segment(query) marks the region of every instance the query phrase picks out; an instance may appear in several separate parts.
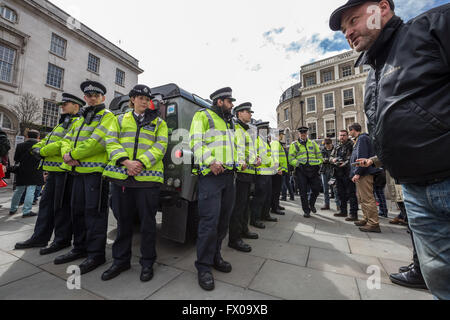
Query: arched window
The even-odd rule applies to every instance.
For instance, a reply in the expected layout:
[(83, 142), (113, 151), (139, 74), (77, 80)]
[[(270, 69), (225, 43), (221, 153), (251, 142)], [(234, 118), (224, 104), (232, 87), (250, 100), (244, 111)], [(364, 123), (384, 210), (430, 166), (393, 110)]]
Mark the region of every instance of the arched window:
[(0, 113), (0, 125), (2, 129), (8, 129), (12, 130), (13, 128), (12, 122), (11, 120), (5, 113), (1, 112)]

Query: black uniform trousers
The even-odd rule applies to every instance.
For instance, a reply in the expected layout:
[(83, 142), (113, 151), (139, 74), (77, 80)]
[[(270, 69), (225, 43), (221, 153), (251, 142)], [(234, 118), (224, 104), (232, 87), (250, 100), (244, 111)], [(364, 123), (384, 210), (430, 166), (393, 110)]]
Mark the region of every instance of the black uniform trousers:
[(88, 258), (104, 258), (107, 234), (108, 214), (108, 204), (109, 182), (102, 180), (102, 174), (97, 173), (74, 175), (73, 180), (73, 189), (71, 201), (72, 211), (72, 220), (74, 236), (74, 252), (87, 252)]
[[(301, 202), (303, 210), (305, 214), (311, 214), (311, 207), (314, 207), (318, 196), (321, 190), (320, 177), (317, 169), (317, 172), (311, 172), (305, 173), (301, 168), (297, 168), (296, 172), (297, 182), (300, 189)], [(308, 191), (311, 190), (310, 196), (308, 200)]]
[(350, 178), (344, 175), (345, 176), (336, 176), (336, 183), (338, 192), (338, 196), (340, 201), (340, 212), (344, 214), (348, 213), (347, 204), (349, 201), (350, 205), (350, 216), (357, 217), (358, 213), (358, 203), (356, 193), (356, 185), (352, 182)]
[(221, 248), (222, 242), (228, 232), (230, 219), (233, 210), (235, 199), (235, 183), (234, 172), (226, 172), (218, 176), (211, 175), (205, 176), (199, 176), (198, 185), (198, 211), (199, 219), (197, 245), (197, 260), (194, 264), (199, 272), (210, 271), (215, 259), (221, 259)]
[(234, 208), (231, 216), (229, 230), (229, 242), (235, 242), (242, 239), (242, 234), (249, 232), (248, 226), (249, 220), (249, 214), (248, 207), (250, 203), (250, 196), (251, 182), (236, 180), (236, 195)]
[(114, 260), (114, 264), (118, 266), (126, 266), (130, 265), (132, 253), (132, 244), (133, 230), (136, 214), (138, 214), (140, 219), (141, 247), (141, 256), (140, 263), (142, 267), (152, 267), (156, 260), (156, 217), (159, 201), (160, 187), (146, 188), (129, 188), (123, 187), (111, 182), (111, 197), (117, 220), (117, 235), (114, 243), (112, 247), (112, 252)]
[(278, 210), (278, 209), (280, 205), (280, 199), (281, 189), (283, 181), (283, 176), (281, 175), (275, 174), (277, 175), (272, 176), (272, 184), (271, 203), (271, 209), (274, 210)]
[(286, 199), (287, 197), (287, 192), (289, 192), (289, 194), (290, 198), (294, 198), (294, 188), (291, 183), (290, 179), (291, 175), (287, 173), (283, 173), (282, 182), (282, 197)]
[(37, 242), (49, 242), (54, 231), (55, 237), (53, 242), (59, 245), (70, 245), (72, 240), (72, 226), (70, 201), (72, 193), (72, 186), (73, 180), (72, 176), (67, 173), (53, 172), (49, 172), (44, 190), (39, 205), (39, 211), (33, 235), (31, 239)]
[(272, 176), (261, 175), (257, 175), (255, 181), (255, 194), (250, 204), (251, 210), (251, 222), (261, 221), (270, 216), (270, 212), (272, 183)]

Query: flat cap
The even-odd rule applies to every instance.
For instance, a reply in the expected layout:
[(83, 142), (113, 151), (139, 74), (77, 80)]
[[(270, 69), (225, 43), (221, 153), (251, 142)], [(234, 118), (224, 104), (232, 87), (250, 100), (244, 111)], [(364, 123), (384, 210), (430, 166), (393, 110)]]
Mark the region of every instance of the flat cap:
[(80, 86), (81, 89), (84, 94), (93, 93), (99, 93), (103, 95), (105, 95), (107, 92), (105, 86), (98, 82), (89, 80), (82, 83)]
[[(335, 10), (331, 15), (329, 23), (330, 28), (334, 31), (338, 31), (341, 30), (341, 22), (343, 13), (348, 9), (351, 8), (358, 6), (366, 2), (379, 2), (382, 0), (349, 0), (348, 2)], [(393, 1), (394, 0), (387, 0), (389, 3), (392, 10), (396, 9), (395, 8), (395, 5)]]
[(232, 89), (229, 87), (225, 87), (227, 88), (223, 88), (216, 91), (212, 94), (211, 93), (210, 99), (214, 101), (214, 100), (218, 99), (222, 99), (222, 100), (226, 99), (230, 99), (233, 102), (237, 100), (232, 97)]
[(81, 99), (77, 97), (74, 95), (67, 93), (63, 93), (62, 96), (62, 101), (56, 104), (59, 106), (60, 106), (66, 103), (67, 102), (71, 102), (77, 104), (81, 107), (85, 106), (86, 102)]

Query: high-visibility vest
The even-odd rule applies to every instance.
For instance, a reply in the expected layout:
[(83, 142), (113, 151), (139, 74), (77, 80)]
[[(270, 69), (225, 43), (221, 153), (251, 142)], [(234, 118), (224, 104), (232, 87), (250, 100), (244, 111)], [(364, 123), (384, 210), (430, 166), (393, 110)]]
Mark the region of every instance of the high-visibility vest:
[(297, 141), (291, 144), (289, 152), (289, 163), (294, 167), (299, 167), (300, 165), (304, 165), (308, 164), (312, 166), (320, 166), (323, 162), (323, 157), (320, 148), (317, 143), (311, 140), (307, 140), (306, 146)]
[(209, 167), (215, 161), (222, 163), (225, 169), (230, 170), (234, 170), (237, 161), (237, 157), (234, 144), (234, 135), (231, 130), (231, 126), (220, 117), (213, 110), (207, 109), (203, 109), (195, 114), (190, 129), (190, 147), (194, 155), (194, 160), (198, 169), (194, 167), (193, 172), (195, 174), (208, 175), (211, 171)]
[(129, 177), (127, 173), (127, 168), (116, 161), (125, 158), (132, 160), (138, 160), (144, 164), (144, 170), (138, 175), (134, 177), (135, 181), (164, 183), (164, 170), (163, 159), (167, 150), (168, 140), (168, 128), (166, 122), (158, 117), (149, 123), (138, 126), (135, 119), (132, 111), (118, 116), (109, 128), (106, 142), (107, 144), (107, 151), (110, 161), (103, 173), (104, 176), (120, 180), (125, 180)]
[(271, 142), (271, 149), (272, 157), (274, 160), (274, 162), (279, 164), (279, 167), (277, 171), (288, 172), (288, 164), (286, 155), (283, 147), (279, 141), (275, 140)]
[(269, 145), (264, 139), (259, 136), (258, 135), (256, 145), (258, 158), (261, 158), (262, 162), (260, 166), (256, 168), (257, 174), (258, 175), (273, 175), (277, 172), (275, 172), (276, 168), (274, 168), (275, 163), (271, 155), (271, 150)]
[(257, 154), (254, 141), (248, 130), (245, 130), (245, 128), (239, 124), (236, 124), (235, 129), (235, 143), (238, 161), (239, 162), (244, 161), (247, 165), (246, 170), (242, 170), (241, 166), (238, 168), (238, 172), (247, 174), (256, 175), (256, 168), (255, 164), (257, 160)]
[(53, 172), (64, 172), (61, 166), (64, 162), (61, 153), (61, 141), (77, 120), (79, 120), (79, 115), (73, 115), (70, 120), (70, 124), (64, 129), (64, 122), (55, 127), (52, 132), (39, 142), (32, 147), (32, 149), (39, 149), (40, 156), (44, 157), (42, 162), (42, 166), (44, 171)]
[(108, 156), (106, 150), (106, 138), (108, 130), (115, 118), (114, 114), (110, 110), (103, 109), (96, 113), (91, 123), (87, 123), (84, 117), (75, 122), (71, 129), (61, 142), (61, 155), (69, 153), (73, 159), (80, 162), (80, 166), (72, 167), (64, 163), (61, 167), (63, 169), (83, 174), (96, 173), (102, 173), (108, 162)]

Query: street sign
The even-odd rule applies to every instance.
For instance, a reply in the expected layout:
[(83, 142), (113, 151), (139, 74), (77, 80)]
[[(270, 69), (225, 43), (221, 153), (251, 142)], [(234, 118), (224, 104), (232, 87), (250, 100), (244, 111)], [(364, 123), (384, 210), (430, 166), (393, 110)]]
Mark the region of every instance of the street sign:
[(17, 145), (24, 142), (25, 141), (25, 137), (23, 136), (16, 136), (16, 142), (15, 146), (17, 147)]

